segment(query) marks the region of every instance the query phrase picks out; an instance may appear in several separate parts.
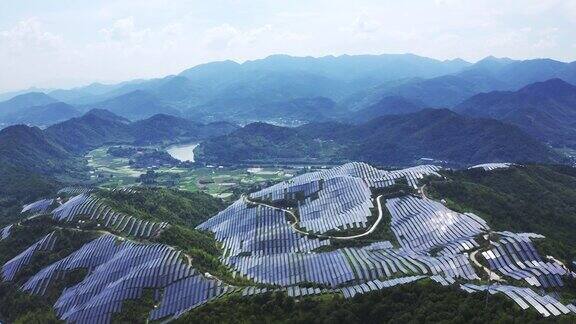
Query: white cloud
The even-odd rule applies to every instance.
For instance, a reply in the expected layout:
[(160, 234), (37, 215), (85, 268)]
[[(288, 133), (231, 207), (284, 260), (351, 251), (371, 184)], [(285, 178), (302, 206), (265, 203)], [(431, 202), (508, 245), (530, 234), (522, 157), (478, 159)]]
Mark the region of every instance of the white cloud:
[(351, 32), (358, 34), (368, 34), (377, 32), (381, 28), (381, 24), (377, 20), (370, 17), (365, 13), (358, 16), (351, 26)]
[(109, 41), (128, 42), (140, 43), (149, 35), (150, 31), (149, 29), (137, 29), (135, 25), (133, 16), (120, 19), (116, 20), (111, 27), (107, 28), (101, 29), (101, 34), (104, 35), (105, 39)]
[[(259, 27), (242, 30), (225, 23), (221, 25), (211, 28), (205, 31), (203, 40), (203, 44), (207, 49), (217, 51), (250, 46), (260, 41), (269, 40), (273, 34), (273, 27), (269, 24)], [(276, 36), (280, 36), (277, 33)]]
[(11, 29), (0, 31), (0, 43), (3, 49), (7, 49), (18, 53), (32, 51), (48, 51), (57, 50), (62, 47), (62, 37), (44, 30), (42, 24), (38, 18), (29, 18), (19, 22)]

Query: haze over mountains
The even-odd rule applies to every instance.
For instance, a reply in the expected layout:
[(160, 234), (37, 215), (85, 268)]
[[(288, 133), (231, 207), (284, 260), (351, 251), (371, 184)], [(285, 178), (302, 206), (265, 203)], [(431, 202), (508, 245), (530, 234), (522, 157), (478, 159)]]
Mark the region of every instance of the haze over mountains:
[[(213, 62), (188, 69), (177, 75), (158, 79), (129, 81), (113, 85), (94, 84), (74, 89), (24, 93), (0, 103), (0, 122), (5, 126), (21, 123), (40, 126), (47, 141), (76, 156), (104, 144), (127, 143), (142, 145), (207, 139), (198, 149), (200, 159), (212, 163), (229, 163), (265, 159), (314, 159), (323, 161), (360, 160), (381, 164), (412, 164), (424, 158), (467, 164), (496, 161), (539, 162), (558, 162), (564, 159), (549, 147), (574, 147), (576, 142), (576, 63), (565, 63), (548, 59), (518, 60), (489, 57), (473, 64), (462, 60), (441, 61), (409, 54), (396, 55), (367, 55), (312, 58), (277, 55), (240, 64), (230, 61)], [(272, 127), (261, 122), (289, 126), (308, 124), (297, 128)], [(234, 124), (250, 124), (241, 130)]]
[(455, 111), (469, 116), (494, 118), (518, 126), (529, 134), (554, 146), (567, 146), (572, 148), (576, 147), (576, 86), (559, 79), (552, 79), (547, 81), (531, 84), (517, 91), (497, 91), (479, 94), (472, 97), (455, 107)]
[[(106, 109), (120, 116), (134, 120), (143, 119), (158, 113), (182, 116), (200, 121), (227, 120), (237, 122), (264, 121), (306, 122), (349, 117), (354, 112), (375, 106), (387, 98), (404, 101), (405, 110), (395, 107), (389, 111), (394, 113), (415, 112), (415, 107), (450, 108), (479, 93), (493, 91), (515, 91), (532, 83), (558, 78), (570, 83), (576, 83), (576, 63), (565, 63), (548, 59), (538, 59), (521, 61), (489, 57), (474, 64), (459, 60), (441, 61), (409, 54), (387, 55), (328, 56), (319, 58), (276, 55), (240, 64), (230, 61), (214, 62), (193, 67), (175, 76), (148, 80), (135, 80), (113, 85), (94, 84), (69, 90), (53, 90), (44, 94), (23, 94), (0, 104), (0, 122), (5, 124), (24, 123), (46, 126), (58, 121), (50, 117), (56, 113), (52, 110), (27, 117), (15, 118), (14, 112), (22, 113), (32, 107), (61, 102), (70, 105), (59, 114), (63, 117), (76, 117), (75, 111), (84, 112), (94, 108)], [(45, 116), (45, 125), (38, 122), (40, 116)]]

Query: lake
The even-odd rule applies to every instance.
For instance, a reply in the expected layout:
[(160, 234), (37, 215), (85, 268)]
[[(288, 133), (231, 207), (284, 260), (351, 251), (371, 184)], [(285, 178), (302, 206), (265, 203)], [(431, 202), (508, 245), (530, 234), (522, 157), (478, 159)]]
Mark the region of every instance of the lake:
[(196, 143), (192, 143), (194, 144), (178, 145), (171, 146), (167, 148), (167, 152), (173, 157), (181, 161), (189, 161), (194, 162), (194, 149), (200, 144)]

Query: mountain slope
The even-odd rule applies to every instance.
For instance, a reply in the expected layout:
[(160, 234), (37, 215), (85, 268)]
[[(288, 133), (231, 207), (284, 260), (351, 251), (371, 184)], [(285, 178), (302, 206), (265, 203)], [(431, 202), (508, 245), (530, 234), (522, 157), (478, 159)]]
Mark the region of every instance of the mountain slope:
[(17, 124), (21, 123), (26, 124), (31, 124), (41, 126), (51, 125), (80, 115), (80, 112), (74, 107), (62, 102), (56, 102), (44, 105), (29, 107), (18, 112), (13, 113), (2, 118), (5, 123), (12, 124)]
[(349, 160), (358, 160), (380, 164), (406, 165), (415, 163), (421, 158), (431, 158), (459, 164), (471, 164), (492, 161), (536, 161), (549, 162), (561, 160), (559, 156), (544, 145), (513, 126), (490, 119), (477, 119), (465, 117), (445, 109), (426, 109), (412, 114), (384, 116), (357, 126), (334, 123), (312, 123), (293, 129), (273, 126), (260, 123), (252, 124), (230, 134), (205, 141), (198, 147), (198, 160), (208, 162), (233, 163), (251, 160), (300, 159), (316, 159), (342, 161)]
[(31, 92), (23, 94), (14, 97), (6, 101), (0, 102), (0, 118), (8, 115), (17, 114), (23, 112), (27, 108), (37, 106), (45, 105), (56, 102), (56, 100), (43, 93), (39, 92)]
[(560, 79), (552, 79), (547, 81), (534, 83), (514, 92), (492, 92), (479, 94), (470, 98), (454, 108), (457, 112), (476, 117), (490, 117), (516, 125), (533, 136), (556, 146), (563, 146), (576, 147), (576, 87)]
[(74, 154), (81, 154), (91, 149), (107, 144), (124, 144), (131, 143), (139, 145), (195, 141), (211, 137), (223, 135), (235, 130), (238, 126), (228, 123), (222, 123), (201, 124), (182, 118), (168, 115), (160, 114), (136, 122), (132, 122), (109, 111), (100, 109), (94, 109), (80, 117), (71, 119), (61, 123), (50, 126), (44, 131), (48, 136)]
[(77, 154), (102, 145), (106, 143), (122, 143), (131, 142), (133, 139), (127, 120), (104, 110), (95, 109), (90, 111), (81, 117), (71, 119), (61, 123), (50, 126), (45, 130), (46, 134), (59, 143), (68, 150)]
[(363, 160), (376, 162), (385, 161), (389, 163), (403, 163), (423, 157), (469, 164), (480, 163), (492, 161), (537, 162), (549, 162), (557, 160), (558, 156), (544, 145), (521, 131), (517, 128), (491, 119), (477, 119), (464, 117), (446, 109), (427, 109), (416, 113), (404, 115), (397, 115), (381, 117), (342, 134), (340, 139), (348, 139), (358, 144), (355, 148), (354, 155)]
[(16, 125), (0, 130), (0, 165), (4, 165), (26, 170), (44, 173), (64, 173), (71, 170), (67, 169), (75, 162), (74, 156), (64, 148), (45, 134), (38, 127), (30, 127), (23, 125)]
[(129, 93), (125, 94), (94, 104), (89, 105), (87, 107), (107, 110), (117, 115), (133, 120), (143, 119), (159, 113), (163, 113), (175, 115), (179, 114), (178, 110), (169, 107), (162, 104), (156, 97), (149, 93), (141, 90), (136, 90)]
[(130, 125), (134, 139), (137, 144), (155, 144), (165, 142), (172, 142), (198, 140), (227, 134), (238, 128), (236, 125), (224, 122), (218, 123), (202, 124), (178, 117), (162, 114), (158, 114), (146, 119), (135, 122)]
[[(492, 57), (488, 57), (458, 72), (426, 79), (421, 78), (400, 82), (384, 83), (368, 91), (364, 90), (363, 96), (356, 94), (344, 101), (347, 106), (358, 110), (358, 106), (367, 107), (366, 103), (371, 104), (386, 96), (395, 95), (402, 96), (410, 100), (418, 100), (431, 107), (451, 107), (478, 93), (498, 90), (515, 91), (531, 83), (544, 81), (554, 78), (561, 78), (569, 82), (576, 82), (576, 65), (572, 63), (567, 63), (546, 59), (540, 59), (517, 61), (509, 59), (500, 59)], [(366, 97), (371, 99), (366, 101)]]
[(201, 161), (217, 163), (227, 163), (244, 162), (262, 160), (294, 160), (310, 158), (319, 158), (330, 154), (322, 152), (321, 141), (314, 141), (311, 137), (304, 134), (300, 134), (296, 129), (271, 125), (264, 123), (252, 123), (227, 135), (210, 139), (202, 143), (195, 151), (195, 155)]
[(390, 115), (411, 113), (416, 112), (425, 108), (424, 104), (412, 101), (400, 96), (388, 96), (383, 98), (377, 103), (353, 113), (346, 118), (356, 123), (362, 123), (381, 116)]

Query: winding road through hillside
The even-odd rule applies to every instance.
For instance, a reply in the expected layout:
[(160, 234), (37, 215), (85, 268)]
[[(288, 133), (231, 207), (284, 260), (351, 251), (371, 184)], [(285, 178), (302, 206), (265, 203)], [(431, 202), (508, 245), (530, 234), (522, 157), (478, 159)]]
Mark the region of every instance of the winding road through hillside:
[(278, 210), (280, 210), (288, 214), (294, 220), (290, 224), (294, 231), (306, 236), (311, 235), (322, 238), (331, 239), (344, 240), (348, 240), (360, 238), (368, 235), (372, 233), (377, 227), (380, 223), (383, 217), (383, 212), (382, 208), (381, 199), (382, 195), (378, 195), (376, 199), (378, 211), (378, 216), (376, 220), (372, 226), (365, 232), (360, 234), (348, 236), (335, 236), (320, 234), (310, 233), (302, 230), (298, 228), (299, 221), (295, 214), (290, 210), (274, 206), (264, 203), (250, 200), (247, 196), (243, 196), (244, 200), (249, 203), (259, 205)]

